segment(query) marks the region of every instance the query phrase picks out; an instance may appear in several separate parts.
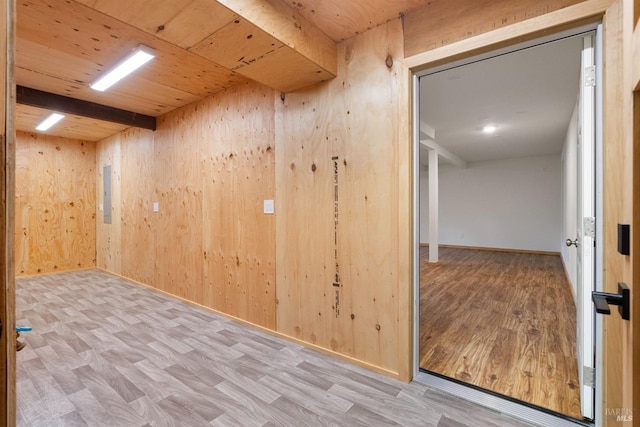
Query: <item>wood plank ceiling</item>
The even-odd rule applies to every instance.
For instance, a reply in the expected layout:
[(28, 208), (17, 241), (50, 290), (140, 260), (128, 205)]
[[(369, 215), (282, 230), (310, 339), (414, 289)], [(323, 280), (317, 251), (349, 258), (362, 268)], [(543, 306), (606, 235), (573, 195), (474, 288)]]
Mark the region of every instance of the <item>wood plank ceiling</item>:
[[(130, 113), (155, 117), (223, 90), (249, 78), (285, 93), (336, 77), (336, 43), (394, 18), (406, 11), (426, 4), (427, 0), (367, 0), (310, 0), (303, 3), (284, 0), (19, 0), (17, 4), (16, 79), (17, 86), (120, 109)], [(92, 81), (140, 44), (153, 48), (157, 55), (153, 61), (106, 92), (97, 92), (88, 87)], [(129, 126), (85, 117), (76, 110), (47, 133), (74, 139), (100, 140)], [(49, 112), (45, 104), (20, 105), (16, 107), (17, 129), (30, 132)]]

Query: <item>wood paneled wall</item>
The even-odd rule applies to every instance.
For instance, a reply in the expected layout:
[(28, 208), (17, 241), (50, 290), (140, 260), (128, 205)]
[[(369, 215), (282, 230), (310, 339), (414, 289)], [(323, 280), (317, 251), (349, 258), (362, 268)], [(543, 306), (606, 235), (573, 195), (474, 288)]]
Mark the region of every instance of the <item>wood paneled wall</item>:
[(457, 0), (427, 2), (427, 6), (408, 13), (405, 18), (405, 56), (411, 56), (500, 28), (502, 28), (579, 3), (585, 0), (483, 0), (479, 1)]
[(16, 136), (15, 245), (15, 275), (27, 275), (56, 272), (95, 267), (95, 193), (96, 189), (95, 178), (96, 157), (95, 142), (72, 140), (32, 133), (18, 132)]
[[(638, 306), (637, 270), (633, 268), (638, 259), (636, 246), (637, 238), (638, 216), (637, 207), (633, 204), (638, 202), (637, 174), (638, 160), (637, 147), (634, 143), (634, 130), (639, 124), (634, 114), (634, 89), (636, 85), (632, 80), (633, 59), (632, 55), (633, 13), (632, 0), (615, 0), (604, 18), (604, 85), (603, 170), (604, 250), (603, 288), (605, 292), (617, 293), (617, 282), (627, 283), (631, 290), (632, 306), (631, 321), (622, 320), (618, 313), (603, 317), (603, 413), (601, 417), (604, 426), (621, 426), (628, 425), (639, 408), (634, 406), (634, 393), (638, 394), (638, 373), (635, 366), (640, 359), (638, 342), (633, 335), (638, 324), (637, 320), (638, 312), (633, 309)], [(631, 224), (632, 242), (631, 257), (618, 254), (618, 241), (617, 224)], [(621, 413), (626, 418), (618, 418)]]
[[(97, 228), (98, 266), (175, 295), (396, 375), (402, 358), (405, 378), (408, 374), (409, 301), (409, 206), (408, 175), (401, 181), (400, 170), (409, 171), (408, 116), (402, 114), (408, 106), (407, 72), (396, 59), (402, 58), (402, 30), (400, 19), (340, 44), (339, 77), (329, 83), (321, 83), (308, 90), (284, 95), (254, 83), (244, 84), (162, 117), (155, 132), (129, 130), (98, 143), (98, 194), (102, 194), (102, 167), (112, 165), (113, 225), (103, 224), (100, 211)], [(336, 172), (339, 180), (339, 225), (334, 224)], [(264, 199), (276, 199), (276, 215), (263, 214)], [(159, 202), (159, 213), (152, 212), (153, 202)], [(336, 288), (336, 267), (341, 280)]]
[[(161, 117), (156, 133), (132, 129), (98, 143), (98, 194), (102, 194), (102, 167), (112, 165), (112, 186), (113, 224), (104, 224), (100, 215), (97, 228), (98, 266), (180, 297), (269, 329), (275, 329), (275, 217), (263, 213), (263, 201), (275, 198), (274, 100), (279, 96), (275, 91), (254, 83), (246, 83)], [(154, 201), (158, 203), (159, 211), (153, 212)]]
[(409, 213), (408, 193), (400, 193), (400, 187), (410, 187), (410, 177), (402, 172), (408, 165), (408, 117), (400, 115), (407, 110), (406, 70), (402, 65), (402, 27), (399, 19), (338, 44), (338, 77), (328, 84), (286, 95), (285, 101), (276, 102), (277, 260), (278, 331), (285, 334), (400, 376), (406, 376), (408, 368), (398, 352), (410, 353), (402, 340), (411, 320), (406, 298), (412, 289), (408, 274), (410, 262), (408, 253), (402, 251), (402, 245), (409, 243), (409, 236), (400, 231), (400, 212)]
[[(14, 123), (15, 113), (15, 61), (14, 48), (16, 15), (14, 0), (8, 0), (0, 4), (0, 72), (0, 120), (0, 186), (2, 193), (0, 197), (0, 234), (2, 241), (0, 245), (0, 318), (4, 331), (12, 331), (15, 327), (15, 279), (13, 257), (14, 204), (15, 170), (15, 128)], [(16, 342), (11, 334), (5, 332), (0, 335), (0, 425), (5, 426), (15, 425), (16, 409)]]

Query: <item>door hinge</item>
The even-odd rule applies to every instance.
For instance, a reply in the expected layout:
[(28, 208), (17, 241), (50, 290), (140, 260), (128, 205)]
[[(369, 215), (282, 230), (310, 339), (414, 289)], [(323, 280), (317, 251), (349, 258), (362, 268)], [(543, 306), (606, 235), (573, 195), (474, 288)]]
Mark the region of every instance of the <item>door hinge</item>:
[(593, 388), (595, 388), (595, 369), (590, 367), (584, 366), (583, 367), (583, 385)]
[(595, 65), (593, 65), (585, 67), (584, 72), (584, 85), (585, 87), (596, 86), (596, 69)]
[(584, 217), (583, 226), (583, 232), (584, 236), (589, 237), (595, 239), (595, 218), (593, 217)]

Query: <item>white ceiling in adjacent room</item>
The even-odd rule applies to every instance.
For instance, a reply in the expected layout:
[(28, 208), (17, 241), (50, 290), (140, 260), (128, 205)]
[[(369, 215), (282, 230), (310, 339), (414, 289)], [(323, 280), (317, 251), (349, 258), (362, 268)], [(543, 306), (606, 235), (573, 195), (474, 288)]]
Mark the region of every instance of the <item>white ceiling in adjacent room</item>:
[[(467, 162), (557, 154), (561, 152), (570, 118), (578, 97), (582, 37), (572, 37), (420, 77), (420, 119), (435, 131), (435, 143)], [(420, 146), (420, 164), (427, 164), (427, 147)], [(483, 128), (488, 125), (496, 126), (493, 133), (483, 132)]]

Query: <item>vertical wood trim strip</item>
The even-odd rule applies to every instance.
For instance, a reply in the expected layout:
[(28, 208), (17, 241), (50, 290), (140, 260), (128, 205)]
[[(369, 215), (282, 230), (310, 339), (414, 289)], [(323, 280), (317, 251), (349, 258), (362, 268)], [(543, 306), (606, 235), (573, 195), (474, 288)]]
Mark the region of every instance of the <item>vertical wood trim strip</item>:
[[(9, 352), (5, 331), (7, 327), (7, 307), (6, 296), (7, 288), (5, 272), (6, 262), (5, 244), (0, 247), (0, 269), (1, 273), (0, 296), (0, 321), (2, 321), (3, 332), (0, 338), (0, 426), (7, 426), (8, 403), (7, 396), (8, 387), (7, 368), (7, 356)], [(6, 188), (5, 177), (5, 144), (6, 98), (6, 75), (7, 33), (6, 29), (7, 17), (7, 3), (3, 1), (0, 5), (0, 18), (4, 26), (2, 31), (0, 31), (0, 93), (5, 101), (0, 103), (0, 157), (2, 160), (0, 179), (1, 188)], [(0, 232), (2, 236), (6, 236), (5, 197), (4, 191), (0, 197)]]
[[(633, 241), (631, 246), (637, 250), (640, 248), (640, 233), (637, 229), (640, 224), (640, 196), (637, 189), (640, 189), (640, 88), (634, 94), (633, 141), (633, 195), (633, 217), (631, 231)], [(637, 378), (640, 373), (640, 323), (638, 323), (638, 316), (640, 316), (640, 285), (640, 257), (636, 255), (632, 255), (632, 261), (633, 281), (634, 285), (631, 294), (632, 301), (630, 326), (632, 329), (633, 348), (632, 373), (628, 373), (627, 378)], [(631, 386), (633, 412), (640, 418), (640, 386), (636, 380)], [(634, 55), (633, 59), (634, 63), (640, 61), (640, 57)]]
[[(634, 90), (633, 99), (633, 131), (631, 144), (633, 148), (633, 183), (632, 187), (633, 201), (633, 210), (631, 232), (632, 243), (631, 241), (632, 252), (640, 247), (640, 232), (636, 229), (640, 224), (640, 196), (637, 191), (640, 187), (640, 22), (640, 0), (634, 0), (630, 7), (633, 9), (634, 25), (630, 48), (632, 69), (630, 88)], [(640, 314), (640, 268), (640, 257), (632, 254), (633, 287), (631, 295), (632, 301), (630, 326), (632, 330), (632, 371), (627, 377), (636, 379), (640, 373), (640, 327), (637, 318)], [(631, 384), (632, 402), (632, 408), (638, 418), (640, 415), (640, 386), (637, 381)]]
[(413, 211), (413, 192), (416, 179), (413, 172), (413, 160), (415, 155), (413, 141), (413, 87), (412, 83), (413, 75), (401, 60), (397, 60), (398, 68), (398, 92), (400, 99), (398, 103), (399, 125), (398, 163), (398, 283), (400, 288), (398, 294), (398, 312), (399, 316), (398, 331), (398, 364), (397, 371), (398, 379), (409, 382), (413, 376), (414, 358), (414, 302), (413, 298), (414, 294), (414, 264), (413, 259), (414, 249)]
[[(603, 21), (604, 50), (603, 54), (604, 70), (603, 110), (605, 114), (603, 126), (603, 168), (606, 172), (603, 177), (603, 217), (604, 232), (603, 287), (606, 292), (617, 292), (617, 281), (624, 281), (629, 268), (627, 257), (617, 254), (617, 223), (628, 223), (631, 219), (628, 207), (631, 200), (629, 183), (631, 178), (627, 161), (627, 131), (630, 121), (630, 117), (625, 121), (627, 114), (627, 102), (625, 69), (624, 31), (624, 0), (617, 0), (608, 8)], [(623, 373), (624, 359), (624, 321), (612, 310), (612, 316), (603, 316), (603, 338), (602, 342), (603, 366), (602, 413), (596, 414), (604, 426), (611, 425), (620, 425), (616, 419), (616, 410), (623, 410), (625, 382), (632, 378), (630, 372)]]
[(14, 233), (13, 232), (14, 216), (15, 130), (13, 125), (14, 121), (15, 101), (14, 69), (15, 21), (15, 4), (13, 0), (4, 1), (3, 19), (5, 23), (5, 30), (0, 44), (4, 52), (2, 60), (3, 75), (2, 80), (4, 96), (3, 115), (3, 132), (2, 157), (3, 161), (2, 186), (4, 190), (2, 196), (2, 219), (1, 224), (3, 240), (1, 266), (2, 264), (2, 304), (3, 336), (0, 345), (0, 351), (4, 352), (2, 359), (4, 375), (3, 381), (2, 406), (4, 416), (0, 416), (0, 423), (9, 426), (15, 425), (16, 413), (16, 361), (15, 340), (11, 332), (15, 330), (15, 282), (14, 277), (13, 254)]

